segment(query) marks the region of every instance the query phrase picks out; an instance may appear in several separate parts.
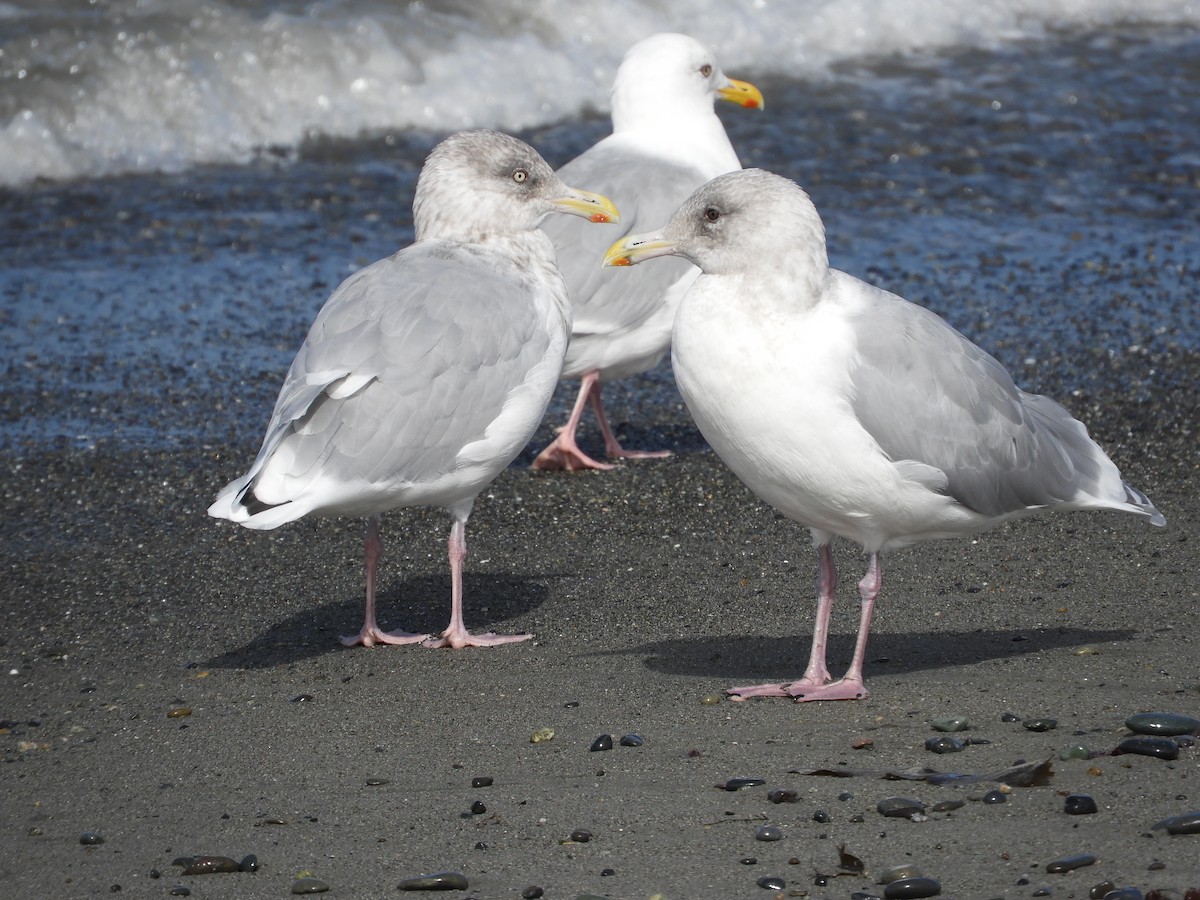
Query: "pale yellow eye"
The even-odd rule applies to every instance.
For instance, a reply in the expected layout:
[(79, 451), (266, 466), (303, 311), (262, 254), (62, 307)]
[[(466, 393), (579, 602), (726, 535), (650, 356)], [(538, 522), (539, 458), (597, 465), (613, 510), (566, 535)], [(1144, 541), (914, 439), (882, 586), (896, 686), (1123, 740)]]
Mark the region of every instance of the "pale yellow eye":
[(512, 178), (518, 184), (526, 182), (529, 176), (526, 170), (519, 168), (513, 171)]

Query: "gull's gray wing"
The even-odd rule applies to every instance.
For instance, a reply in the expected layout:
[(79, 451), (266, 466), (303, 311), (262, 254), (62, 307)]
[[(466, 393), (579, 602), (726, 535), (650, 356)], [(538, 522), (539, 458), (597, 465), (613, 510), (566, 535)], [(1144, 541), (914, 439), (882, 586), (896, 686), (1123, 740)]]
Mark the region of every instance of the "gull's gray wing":
[(597, 228), (577, 217), (551, 216), (540, 227), (551, 237), (573, 307), (573, 334), (605, 334), (634, 328), (654, 313), (667, 289), (682, 277), (695, 270), (691, 263), (680, 258), (660, 260), (653, 265), (620, 271), (602, 266), (603, 254), (614, 241), (628, 234), (661, 228), (693, 191), (708, 180), (699, 170), (635, 151), (610, 140), (599, 143), (557, 171), (567, 185), (607, 195), (618, 207), (621, 218), (618, 228)]
[(353, 275), (338, 288), (319, 313), (284, 382), (254, 472), (273, 456), (286, 461), (286, 472), (271, 473), (300, 484), (316, 471), (351, 481), (424, 483), (455, 469), (459, 450), (482, 437), (498, 416), (510, 393), (521, 385), (548, 350), (552, 340), (518, 263), (472, 248), (427, 243), (414, 245)]
[(867, 302), (852, 318), (858, 349), (858, 364), (852, 374), (854, 413), (887, 455), (910, 475), (986, 516), (1002, 516), (1025, 509), (1094, 498), (1117, 504), (1129, 502), (1116, 467), (1088, 436), (1086, 428), (1054, 400), (1018, 390), (1007, 371), (994, 359), (930, 311), (857, 281), (852, 288), (867, 293)]

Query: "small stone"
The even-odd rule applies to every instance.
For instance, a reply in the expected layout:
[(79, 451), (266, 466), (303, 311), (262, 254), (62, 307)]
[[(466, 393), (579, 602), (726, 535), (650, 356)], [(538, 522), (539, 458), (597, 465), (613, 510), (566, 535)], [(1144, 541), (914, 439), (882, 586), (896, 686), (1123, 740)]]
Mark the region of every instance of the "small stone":
[(859, 738), (854, 741), (851, 746), (853, 750), (871, 749), (874, 743), (873, 739), (867, 738)]
[(462, 873), (455, 871), (444, 871), (427, 875), (415, 876), (403, 879), (399, 884), (399, 889), (405, 891), (434, 891), (467, 890), (469, 886), (468, 878)]
[(757, 879), (756, 884), (761, 888), (779, 891), (786, 889), (786, 880), (779, 876), (765, 875)]
[(986, 804), (1002, 804), (1007, 802), (1007, 795), (1002, 791), (998, 789), (994, 789), (987, 792), (982, 798), (982, 802)]
[(306, 703), (315, 701), (315, 697), (311, 694), (303, 693), (292, 698), (290, 702), (295, 703)]
[(260, 867), (259, 860), (255, 854), (246, 854), (239, 863), (239, 867), (241, 871), (249, 873), (257, 872)]
[(553, 740), (554, 734), (553, 729), (546, 727), (537, 729), (533, 732), (530, 738), (530, 742), (534, 744), (539, 744)]
[(472, 803), (470, 808), (470, 812), (475, 815), (480, 815), (487, 812), (487, 806), (481, 801), (477, 800)]
[(1075, 744), (1061, 750), (1058, 757), (1062, 760), (1075, 759), (1090, 759), (1091, 753), (1087, 747), (1081, 744)]
[(1047, 897), (1052, 895), (1053, 889), (1047, 885), (1043, 885), (1034, 890), (1031, 896), (1036, 897)]
[(478, 788), (489, 787), (493, 785), (494, 780), (491, 776), (477, 776), (472, 779), (471, 786), (473, 788)]
[(915, 864), (903, 864), (905, 865), (896, 866), (885, 869), (879, 873), (876, 883), (885, 885), (897, 881), (904, 879), (909, 879), (923, 876), (922, 872)]
[(644, 738), (636, 733), (630, 733), (622, 736), (619, 742), (621, 746), (632, 747), (641, 747), (644, 743)]
[(1170, 835), (1200, 834), (1200, 810), (1190, 812), (1166, 818), (1154, 824), (1152, 830), (1165, 829)]
[(954, 799), (950, 800), (940, 801), (930, 808), (930, 811), (936, 813), (949, 812), (961, 808), (965, 805), (965, 801), (960, 799)]
[(87, 846), (104, 844), (105, 840), (104, 837), (98, 833), (89, 831), (81, 834), (79, 840), (79, 844)]
[(169, 896), (179, 896), (186, 897), (191, 895), (191, 889), (187, 886), (182, 884), (178, 884), (173, 886), (168, 893)]
[(1097, 857), (1091, 854), (1081, 853), (1059, 859), (1051, 862), (1046, 865), (1046, 871), (1049, 873), (1064, 873), (1080, 868), (1092, 865), (1097, 861)]
[(952, 737), (943, 735), (927, 738), (924, 744), (926, 750), (938, 754), (954, 753), (963, 751), (967, 745), (965, 741)]
[(812, 820), (820, 824), (829, 824), (832, 820), (831, 814), (824, 810), (818, 810), (813, 813)]
[(911, 818), (915, 815), (923, 815), (926, 810), (925, 806), (919, 801), (907, 798), (897, 797), (891, 797), (880, 801), (877, 805), (877, 811), (885, 817), (892, 817)]
[(381, 786), (390, 783), (389, 779), (376, 777), (365, 779), (365, 784), (368, 786)]
[(1143, 900), (1143, 895), (1140, 890), (1134, 887), (1126, 886), (1114, 890), (1104, 895), (1104, 900)]
[(1026, 729), (1033, 732), (1047, 732), (1057, 728), (1057, 720), (1052, 718), (1037, 718), (1028, 720), (1023, 723)]
[(775, 804), (790, 803), (798, 802), (798, 795), (795, 791), (786, 789), (774, 789), (768, 792), (767, 797), (768, 801)]
[(728, 779), (725, 784), (718, 786), (723, 790), (732, 792), (742, 790), (751, 787), (766, 785), (765, 779), (750, 777), (736, 777)]
[(1011, 712), (1005, 712), (1001, 714), (1000, 721), (1008, 723), (1022, 721), (1022, 717), (1015, 713)]
[(601, 734), (593, 741), (589, 748), (591, 752), (597, 752), (608, 751), (612, 749), (614, 744), (612, 736), (608, 734)]
[(854, 798), (854, 794), (848, 791), (844, 791), (839, 794), (837, 798), (840, 801), (844, 802)]
[(718, 694), (710, 694), (703, 697), (700, 701), (702, 705), (717, 705), (722, 703), (724, 698)]
[(1125, 720), (1126, 727), (1138, 734), (1161, 736), (1190, 735), (1200, 731), (1200, 720), (1186, 715), (1167, 712), (1149, 712), (1132, 715)]
[(758, 861), (756, 857), (751, 856), (749, 857), (744, 857), (739, 859), (739, 863), (748, 866), (757, 864)]
[(950, 733), (968, 730), (970, 726), (968, 721), (965, 717), (959, 716), (935, 720), (930, 723), (932, 728), (937, 731)]
[(205, 855), (194, 857), (180, 874), (189, 876), (238, 872), (242, 871), (240, 863), (227, 856)]
[(1065, 801), (1064, 812), (1069, 815), (1081, 815), (1094, 814), (1098, 812), (1098, 808), (1095, 801), (1091, 796), (1084, 794), (1074, 794), (1068, 796)]
[(1169, 761), (1178, 758), (1179, 748), (1178, 744), (1169, 738), (1159, 737), (1136, 736), (1123, 739), (1112, 752), (1112, 755), (1133, 754), (1150, 756)]
[(27, 835), (32, 837), (37, 836), (41, 836), (45, 833), (42, 828), (38, 826), (30, 826), (27, 831)]
[(1102, 900), (1110, 892), (1117, 889), (1114, 883), (1106, 880), (1097, 884), (1090, 888), (1088, 894), (1089, 900)]
[(187, 717), (192, 715), (192, 709), (189, 707), (183, 706), (185, 707), (176, 707), (169, 710), (165, 715), (169, 718), (174, 718)]
[(537, 885), (532, 885), (527, 887), (522, 891), (521, 896), (524, 900), (538, 900), (544, 896), (544, 889)]
[(771, 842), (781, 840), (784, 836), (782, 829), (774, 825), (762, 825), (757, 828), (755, 832), (755, 839), (759, 841)]
[(593, 837), (592, 833), (585, 829), (576, 829), (571, 832), (569, 839), (570, 841), (580, 843), (586, 843), (591, 841)]
[(906, 898), (924, 898), (938, 896), (941, 892), (940, 883), (935, 879), (923, 876), (900, 879), (887, 884), (884, 890), (884, 897), (890, 900), (906, 900)]
[(600, 875), (602, 877), (611, 877), (616, 875), (615, 869), (609, 868), (605, 868), (601, 870)]
[(326, 892), (330, 890), (330, 886), (322, 880), (313, 876), (305, 876), (295, 880), (291, 886), (291, 893), (295, 895), (313, 894)]

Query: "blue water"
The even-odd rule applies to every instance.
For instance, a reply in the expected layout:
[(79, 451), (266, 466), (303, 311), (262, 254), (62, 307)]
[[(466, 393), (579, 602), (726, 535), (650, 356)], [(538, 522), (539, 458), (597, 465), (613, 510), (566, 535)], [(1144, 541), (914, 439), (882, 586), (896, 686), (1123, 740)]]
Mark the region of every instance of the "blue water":
[[(447, 129), (489, 123), (517, 132), (559, 165), (606, 133), (605, 98), (612, 67), (634, 34), (583, 30), (573, 6), (513, 2), (476, 13), (472, 4), (317, 3), (212, 5), (197, 38), (185, 42), (176, 3), (158, 3), (155, 23), (139, 19), (129, 2), (124, 26), (110, 17), (72, 25), (92, 77), (91, 94), (66, 89), (71, 62), (54, 18), (0, 1), (0, 142), (16, 140), (29, 154), (0, 153), (0, 283), (0, 363), (5, 367), (0, 446), (15, 454), (52, 445), (198, 446), (218, 442), (257, 443), (280, 379), (317, 309), (342, 277), (411, 240), (411, 191), (424, 154)], [(1040, 18), (1014, 16), (1005, 4), (946, 5), (945, 21), (925, 23), (914, 4), (778, 4), (809, 30), (738, 16), (717, 3), (679, 6), (734, 16), (706, 22), (727, 72), (756, 81), (768, 98), (766, 113), (720, 110), (743, 161), (793, 177), (807, 188), (825, 218), (834, 265), (933, 308), (1001, 359), (1027, 388), (1084, 396), (1099, 390), (1144, 391), (1176, 354), (1200, 350), (1195, 284), (1200, 266), (1200, 40), (1196, 10), (1183, 4), (1138, 4), (1137, 22), (1122, 21), (1120, 4), (1048, 4)], [(198, 105), (194, 82), (166, 91), (154, 116), (139, 95), (126, 99), (126, 121), (83, 96), (110, 96), (158, 64), (194, 72), (216, 43), (237, 44), (235, 31), (252, 43), (274, 34), (281, 58), (325, 59), (324, 86), (339, 112), (316, 128), (294, 109), (278, 81), (233, 78), (246, 61), (208, 66), (207, 106)], [(351, 58), (375, 60), (355, 77), (379, 77), (402, 56), (419, 64), (428, 116), (354, 100)], [(636, 385), (624, 413), (635, 418), (678, 407), (666, 365)], [(14, 46), (37, 39), (43, 57), (16, 79)], [(622, 4), (638, 27), (661, 28), (654, 4)], [(76, 125), (43, 129), (41, 146), (20, 131), (30, 119)], [(254, 134), (236, 122), (243, 114), (261, 119)], [(34, 100), (42, 105), (29, 117), (11, 111)], [(871, 29), (850, 20), (871, 11)], [(509, 84), (495, 73), (518, 66)], [(222, 79), (256, 95), (236, 95)]]

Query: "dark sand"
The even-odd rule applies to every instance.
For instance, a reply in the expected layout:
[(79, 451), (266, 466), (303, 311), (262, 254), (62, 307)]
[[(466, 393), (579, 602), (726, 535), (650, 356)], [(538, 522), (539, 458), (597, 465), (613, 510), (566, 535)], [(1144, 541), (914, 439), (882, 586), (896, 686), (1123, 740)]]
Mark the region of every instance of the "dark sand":
[[(1200, 809), (1200, 749), (1186, 747), (1175, 762), (1134, 755), (1058, 761), (1072, 743), (1110, 751), (1137, 710), (1198, 711), (1198, 509), (1197, 139), (1196, 36), (1118, 32), (908, 65), (882, 61), (867, 82), (765, 82), (766, 116), (726, 116), (744, 160), (800, 179), (825, 215), (836, 264), (937, 310), (1012, 368), (1023, 386), (1061, 398), (1168, 518), (1165, 530), (1113, 513), (1032, 518), (974, 539), (927, 544), (890, 556), (868, 656), (869, 699), (855, 703), (701, 702), (735, 684), (799, 676), (808, 655), (815, 563), (806, 531), (757, 502), (704, 446), (675, 394), (667, 364), (608, 395), (630, 446), (674, 446), (676, 458), (571, 478), (530, 473), (532, 450), (480, 499), (468, 530), (468, 626), (536, 633), (536, 642), (482, 651), (341, 648), (335, 639), (361, 623), (361, 521), (312, 521), (258, 534), (204, 516), (214, 491), (250, 463), (280, 377), (316, 308), (344, 274), (403, 243), (421, 141), (312, 148), (297, 165), (107, 180), (0, 194), (0, 333), (11, 356), (0, 406), (3, 464), (0, 610), (0, 898), (163, 897), (181, 880), (200, 898), (285, 898), (298, 872), (312, 871), (342, 897), (393, 897), (404, 876), (460, 869), (478, 898), (514, 898), (535, 883), (551, 898), (770, 898), (755, 880), (778, 875), (797, 896), (848, 898), (888, 867), (911, 862), (942, 882), (943, 896), (1084, 898), (1099, 881), (1175, 892), (1200, 887), (1200, 838), (1149, 830), (1162, 817)], [(435, 510), (387, 515), (380, 615), (386, 627), (439, 630), (448, 616), (447, 518)], [(1003, 806), (978, 802), (991, 785), (959, 787), (790, 774), (813, 767), (993, 772), (1021, 760), (1054, 760), (1050, 785), (1013, 789)], [(842, 587), (830, 652), (835, 671), (851, 656), (862, 562), (854, 547), (841, 547)], [(601, 119), (527, 134), (559, 164), (605, 131)], [(932, 718), (966, 715), (980, 744), (941, 757), (923, 749)], [(176, 856), (254, 853), (259, 872), (180, 878)], [(967, 803), (922, 822), (882, 818), (875, 804), (892, 795)], [(840, 843), (865, 863), (867, 874), (815, 886), (813, 872), (834, 873)], [(589, 753), (597, 734), (640, 733), (644, 746)], [(1080, 852), (1099, 861), (1070, 875), (1047, 874), (1047, 863)], [(1093, 795), (1096, 815), (1065, 816), (1065, 793)], [(733, 776), (761, 776), (767, 785), (732, 794), (713, 788)], [(1004, 715), (1057, 718), (1058, 729), (1035, 734)], [(766, 792), (795, 789), (799, 802), (774, 806)], [(784, 829), (780, 842), (754, 840), (765, 822)], [(595, 835), (589, 843), (563, 843), (579, 828)], [(554, 740), (534, 745), (530, 734), (548, 726)], [(563, 421), (562, 391), (548, 421)]]
[[(341, 649), (335, 636), (356, 629), (361, 612), (360, 522), (303, 522), (263, 535), (204, 518), (208, 495), (248, 459), (245, 447), (186, 453), (41, 452), (6, 464), (2, 536), (7, 593), (0, 716), (13, 722), (1, 737), (4, 828), (0, 894), (16, 897), (164, 896), (182, 880), (196, 897), (282, 897), (304, 869), (330, 883), (334, 896), (390, 896), (403, 876), (453, 868), (468, 875), (471, 897), (512, 897), (536, 883), (551, 897), (758, 897), (757, 878), (773, 873), (812, 897), (848, 897), (888, 866), (915, 862), (952, 897), (1026, 897), (1047, 883), (1058, 897), (1082, 897), (1101, 880), (1148, 889), (1200, 887), (1200, 838), (1148, 831), (1159, 818), (1200, 808), (1196, 748), (1172, 762), (1137, 755), (1058, 762), (1059, 750), (1078, 742), (1105, 752), (1124, 735), (1123, 719), (1137, 710), (1197, 711), (1196, 447), (1191, 415), (1103, 396), (1093, 430), (1169, 519), (1163, 530), (1122, 515), (1074, 514), (1027, 520), (978, 538), (922, 546), (890, 557), (869, 655), (870, 699), (857, 703), (701, 702), (731, 684), (798, 676), (807, 655), (814, 563), (805, 531), (759, 504), (706, 449), (679, 407), (640, 408), (629, 441), (682, 444), (676, 459), (625, 466), (610, 474), (554, 477), (512, 467), (479, 502), (469, 530), (468, 625), (535, 633), (537, 642), (487, 650)], [(413, 510), (386, 517), (382, 621), (419, 630), (442, 628), (449, 604), (443, 514)], [(793, 775), (789, 769), (817, 767), (995, 772), (1015, 761), (1056, 759), (1049, 786), (1013, 789), (1005, 806), (975, 803), (992, 785), (961, 787)], [(842, 598), (830, 649), (839, 668), (851, 654), (860, 558), (844, 547)], [(986, 744), (941, 757), (923, 750), (931, 719), (964, 714)], [(182, 854), (258, 855), (260, 872), (182, 878), (171, 861)], [(892, 795), (969, 801), (920, 823), (881, 817), (875, 803)], [(834, 873), (839, 843), (865, 862), (868, 874), (814, 887), (814, 871)], [(1085, 851), (1100, 861), (1070, 875), (1047, 875), (1046, 863)], [(597, 734), (642, 734), (643, 747), (588, 752)], [(1101, 808), (1094, 816), (1066, 817), (1064, 793), (1090, 793)], [(1001, 714), (1057, 718), (1057, 730), (1034, 734)], [(733, 794), (713, 788), (733, 776), (761, 776), (768, 784)], [(1161, 364), (1196, 385), (1200, 360), (1176, 357)], [(765, 793), (779, 786), (798, 791), (798, 803), (771, 805)], [(1171, 394), (1172, 410), (1196, 410), (1196, 388)], [(783, 841), (757, 842), (754, 830), (766, 822), (783, 827)], [(593, 832), (590, 843), (563, 843), (579, 827)], [(80, 846), (83, 831), (102, 833), (104, 845)], [(548, 744), (529, 740), (543, 726), (556, 732)], [(493, 787), (471, 789), (480, 774), (495, 778)]]

